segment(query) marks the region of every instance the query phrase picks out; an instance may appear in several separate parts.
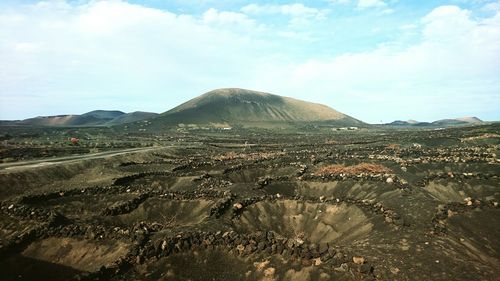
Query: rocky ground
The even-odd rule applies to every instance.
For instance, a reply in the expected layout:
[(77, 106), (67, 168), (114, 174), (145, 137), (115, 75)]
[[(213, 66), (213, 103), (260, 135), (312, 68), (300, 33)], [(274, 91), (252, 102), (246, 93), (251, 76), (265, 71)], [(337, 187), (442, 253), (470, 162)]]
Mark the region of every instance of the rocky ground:
[[(193, 132), (188, 135), (141, 136), (134, 139), (145, 140), (152, 149), (74, 161), (0, 170), (0, 269), (2, 280), (500, 280), (500, 196), (499, 125), (477, 127), (436, 130), (401, 130), (375, 129), (344, 132), (319, 131), (271, 133), (267, 131), (215, 132)], [(25, 148), (14, 133), (4, 145), (4, 150)]]

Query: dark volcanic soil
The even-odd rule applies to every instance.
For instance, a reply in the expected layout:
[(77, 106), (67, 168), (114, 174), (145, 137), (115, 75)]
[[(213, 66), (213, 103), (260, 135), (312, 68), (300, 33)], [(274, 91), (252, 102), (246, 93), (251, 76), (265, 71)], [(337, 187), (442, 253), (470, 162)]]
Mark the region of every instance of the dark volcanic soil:
[[(46, 142), (51, 133), (38, 128), (33, 136), (17, 128), (3, 128), (11, 137), (3, 143), (4, 155), (10, 155), (0, 171), (0, 274), (2, 280), (423, 280), (500, 280), (500, 196), (499, 125), (423, 131), (412, 130), (368, 129), (346, 132), (321, 129), (300, 132), (242, 131), (197, 131), (178, 133), (126, 135), (131, 141), (116, 147), (149, 147), (125, 153), (113, 153), (67, 160), (55, 158), (48, 164), (39, 161), (17, 165), (15, 160), (41, 157), (24, 147), (26, 143)], [(75, 153), (75, 149), (52, 149), (46, 148), (43, 157), (64, 156)], [(106, 132), (99, 129), (100, 144), (106, 137)], [(85, 133), (91, 138), (95, 128)], [(111, 140), (117, 132), (108, 132)]]

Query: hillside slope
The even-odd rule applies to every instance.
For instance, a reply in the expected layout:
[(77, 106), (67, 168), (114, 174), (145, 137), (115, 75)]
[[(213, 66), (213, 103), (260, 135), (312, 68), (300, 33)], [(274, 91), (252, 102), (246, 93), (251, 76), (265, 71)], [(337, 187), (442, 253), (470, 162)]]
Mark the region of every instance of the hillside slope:
[(106, 123), (106, 125), (112, 125), (123, 124), (140, 121), (156, 117), (158, 113), (135, 111), (136, 112), (127, 113), (119, 116)]
[(287, 97), (280, 96), (267, 93), (235, 88), (225, 88), (211, 91), (178, 106), (160, 115), (154, 122), (196, 124), (206, 124), (253, 125), (258, 126), (259, 123), (316, 122), (331, 122), (340, 124), (344, 126), (354, 126), (364, 124), (360, 121), (324, 105), (307, 102)]
[(79, 115), (69, 115), (41, 116), (23, 120), (11, 121), (4, 124), (11, 125), (44, 126), (52, 126), (69, 127), (76, 126), (80, 127), (93, 126), (107, 126), (123, 124), (133, 122), (141, 121), (145, 119), (152, 118), (158, 115), (157, 113), (143, 112), (138, 111), (130, 113), (125, 113), (121, 111), (99, 110), (96, 110)]

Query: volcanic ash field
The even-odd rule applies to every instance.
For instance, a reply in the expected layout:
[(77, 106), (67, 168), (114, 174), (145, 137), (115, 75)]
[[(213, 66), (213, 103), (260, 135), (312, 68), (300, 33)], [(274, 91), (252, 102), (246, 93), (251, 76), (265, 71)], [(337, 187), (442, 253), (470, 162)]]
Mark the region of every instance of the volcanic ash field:
[(489, 125), (470, 128), (455, 128), (443, 130), (361, 130), (354, 132), (321, 132), (311, 133), (227, 132), (176, 134), (159, 141), (156, 136), (144, 134), (134, 140), (157, 144), (119, 153), (92, 154), (80, 157), (70, 150), (54, 158), (50, 147), (46, 148), (46, 158), (34, 157), (2, 164), (0, 171), (0, 271), (2, 280), (489, 280), (499, 280), (500, 272), (499, 146), (498, 127)]

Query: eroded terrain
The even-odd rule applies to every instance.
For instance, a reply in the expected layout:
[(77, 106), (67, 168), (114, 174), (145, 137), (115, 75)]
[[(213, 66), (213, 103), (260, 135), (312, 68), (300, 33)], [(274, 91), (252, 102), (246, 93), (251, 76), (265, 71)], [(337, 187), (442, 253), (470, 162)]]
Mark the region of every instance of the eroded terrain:
[[(10, 155), (0, 171), (0, 271), (4, 280), (349, 280), (497, 280), (500, 275), (500, 199), (499, 124), (475, 127), (431, 130), (364, 129), (352, 132), (312, 131), (272, 133), (268, 131), (195, 132), (129, 136), (133, 141), (110, 149), (143, 147), (137, 150), (85, 157), (85, 142), (78, 148), (59, 148), (51, 155), (51, 144), (44, 144), (31, 135), (29, 145), (16, 128), (3, 143), (3, 155)], [(18, 157), (26, 147), (35, 147), (49, 155)], [(60, 151), (70, 151), (84, 157), (57, 160), (68, 156)]]

